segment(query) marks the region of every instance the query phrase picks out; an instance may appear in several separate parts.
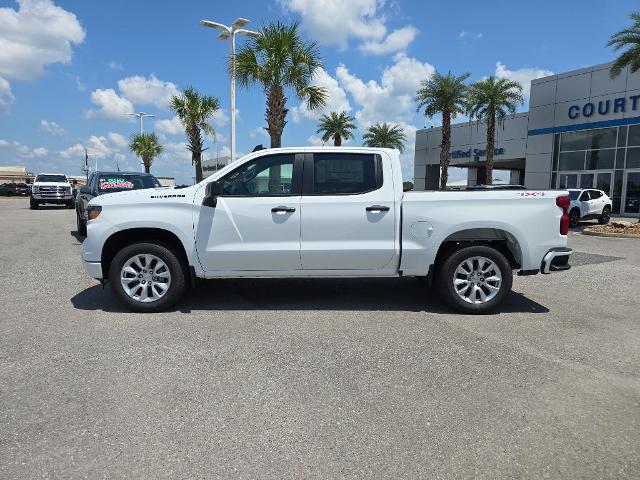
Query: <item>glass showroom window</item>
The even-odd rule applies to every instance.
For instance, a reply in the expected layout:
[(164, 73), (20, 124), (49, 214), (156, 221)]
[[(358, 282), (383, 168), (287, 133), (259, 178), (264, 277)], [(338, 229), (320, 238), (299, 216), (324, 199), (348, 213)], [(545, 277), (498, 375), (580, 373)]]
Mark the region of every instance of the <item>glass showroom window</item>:
[[(596, 188), (601, 189), (610, 194), (613, 186), (614, 170), (616, 166), (617, 151), (621, 141), (617, 127), (555, 134), (553, 143), (554, 147), (552, 167), (552, 188)], [(620, 157), (625, 158), (623, 150)], [(626, 142), (626, 129), (624, 133)]]

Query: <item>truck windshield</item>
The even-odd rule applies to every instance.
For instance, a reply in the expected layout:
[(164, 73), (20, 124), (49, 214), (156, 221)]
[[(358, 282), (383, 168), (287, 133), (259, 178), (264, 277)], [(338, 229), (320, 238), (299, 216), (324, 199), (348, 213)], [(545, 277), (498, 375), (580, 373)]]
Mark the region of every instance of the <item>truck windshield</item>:
[(38, 175), (35, 180), (35, 182), (56, 183), (67, 183), (68, 181), (65, 175)]
[(109, 193), (140, 189), (155, 188), (161, 186), (155, 177), (148, 175), (136, 175), (126, 174), (124, 175), (117, 174), (113, 175), (101, 175), (98, 179), (98, 190), (102, 193)]
[(581, 192), (579, 191), (570, 191), (569, 194), (571, 200), (577, 200)]

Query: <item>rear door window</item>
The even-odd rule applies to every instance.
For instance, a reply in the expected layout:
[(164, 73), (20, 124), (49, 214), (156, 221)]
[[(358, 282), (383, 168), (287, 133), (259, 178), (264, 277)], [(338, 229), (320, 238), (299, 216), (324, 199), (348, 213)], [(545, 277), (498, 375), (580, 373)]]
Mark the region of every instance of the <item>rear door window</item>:
[(332, 195), (361, 194), (378, 189), (382, 184), (382, 170), (378, 158), (372, 154), (346, 153), (314, 153), (313, 158), (313, 167), (311, 172), (305, 169), (305, 176), (312, 175), (312, 181), (305, 180), (305, 184), (310, 185), (304, 193), (319, 195)]

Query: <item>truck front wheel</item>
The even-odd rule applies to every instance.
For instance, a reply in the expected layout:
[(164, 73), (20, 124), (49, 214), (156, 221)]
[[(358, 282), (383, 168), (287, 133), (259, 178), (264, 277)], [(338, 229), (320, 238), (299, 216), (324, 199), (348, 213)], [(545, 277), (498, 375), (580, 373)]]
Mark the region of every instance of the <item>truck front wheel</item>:
[(177, 256), (168, 248), (162, 245), (147, 242), (133, 244), (122, 249), (114, 257), (109, 268), (109, 276), (111, 287), (118, 298), (133, 311), (142, 312), (155, 312), (164, 310), (176, 304), (181, 298), (186, 288), (185, 269)]
[(469, 314), (482, 314), (490, 312), (499, 306), (511, 290), (512, 284), (512, 268), (503, 254), (494, 248), (482, 245), (473, 245), (456, 250), (442, 262), (438, 269), (438, 286), (447, 302), (458, 311)]

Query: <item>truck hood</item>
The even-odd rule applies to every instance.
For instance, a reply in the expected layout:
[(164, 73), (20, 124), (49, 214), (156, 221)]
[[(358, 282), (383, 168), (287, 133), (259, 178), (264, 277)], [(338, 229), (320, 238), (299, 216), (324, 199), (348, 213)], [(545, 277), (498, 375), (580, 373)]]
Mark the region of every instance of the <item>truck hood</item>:
[(33, 186), (45, 186), (64, 187), (71, 187), (70, 183), (66, 182), (35, 182), (34, 181)]
[(134, 190), (103, 194), (92, 199), (88, 205), (125, 205), (133, 203), (149, 202), (174, 201), (187, 201), (191, 202), (198, 185), (185, 188), (163, 187)]

